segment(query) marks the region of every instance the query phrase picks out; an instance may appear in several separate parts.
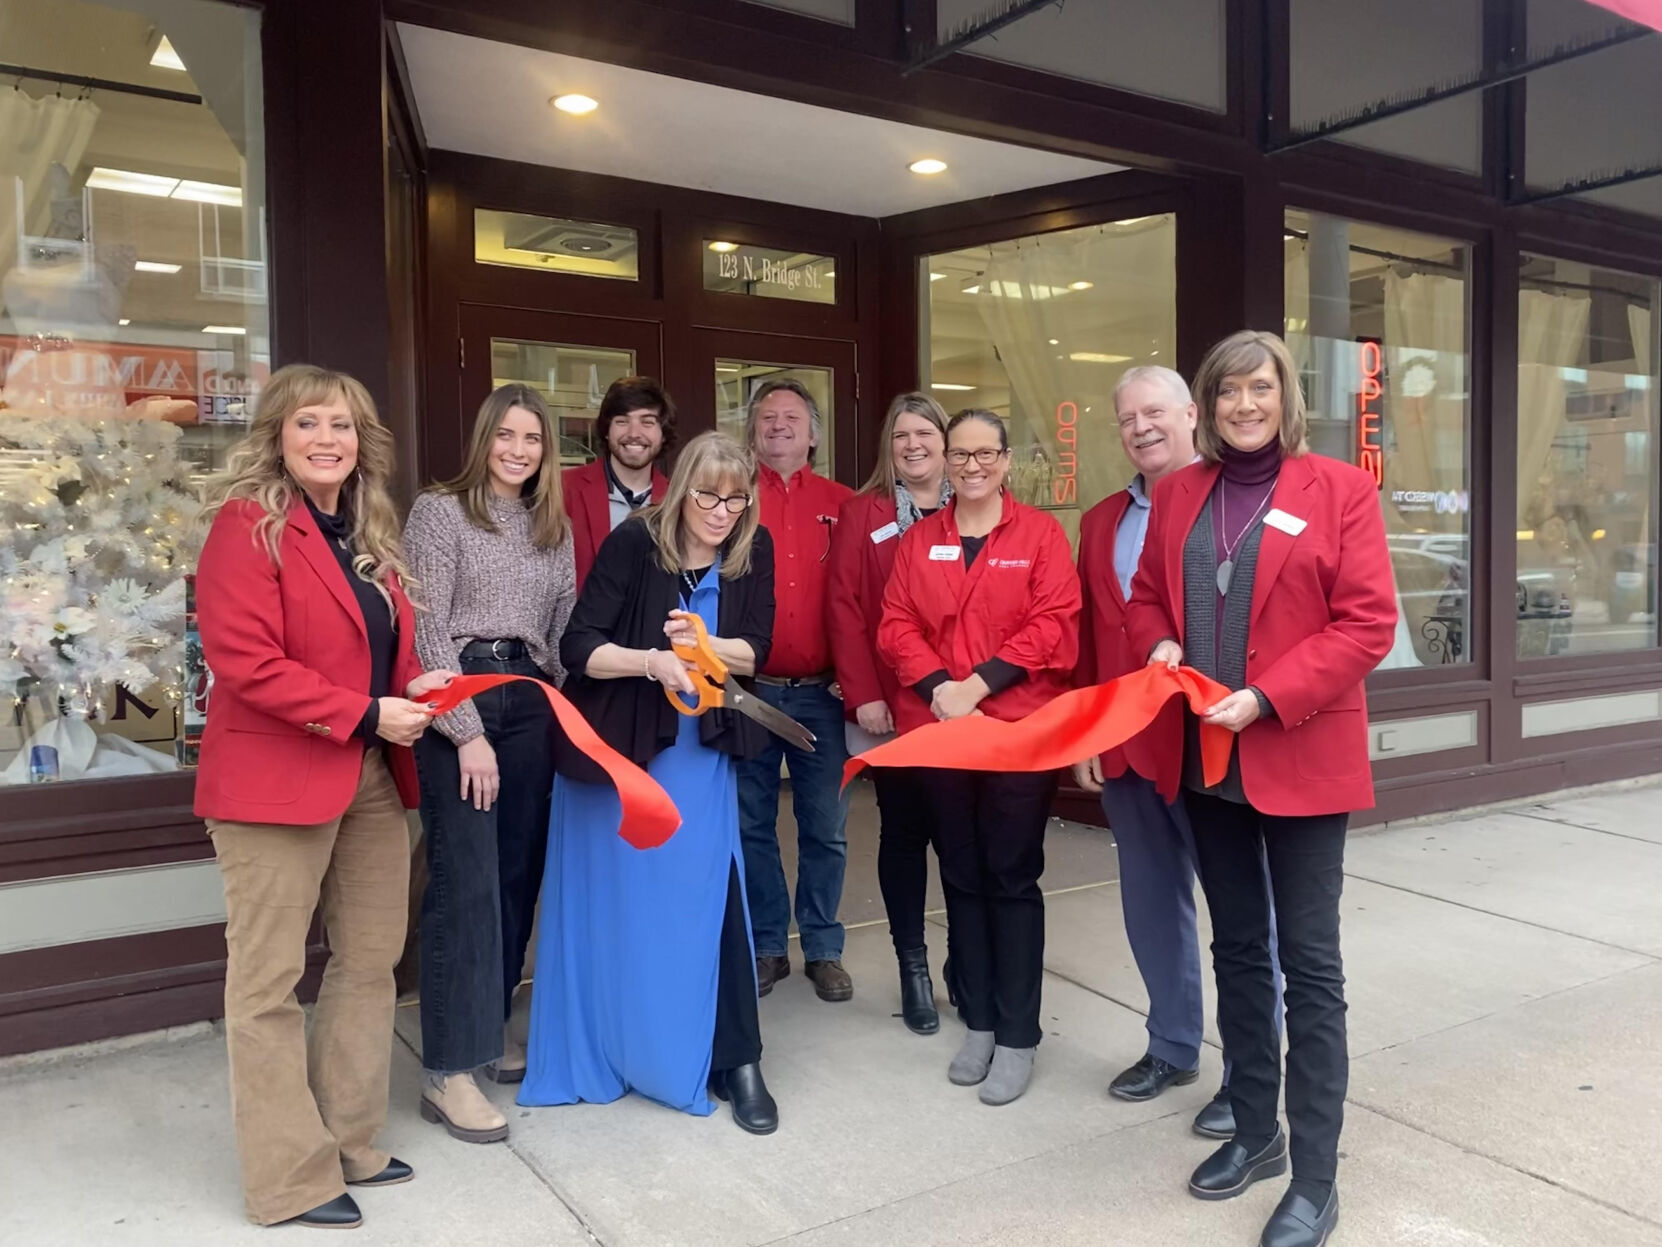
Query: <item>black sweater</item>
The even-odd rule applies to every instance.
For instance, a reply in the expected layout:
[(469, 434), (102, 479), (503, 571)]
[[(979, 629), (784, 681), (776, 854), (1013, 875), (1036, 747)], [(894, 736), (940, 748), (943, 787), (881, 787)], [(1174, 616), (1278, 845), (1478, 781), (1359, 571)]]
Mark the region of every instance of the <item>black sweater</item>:
[[(655, 755), (675, 742), (680, 718), (660, 685), (642, 676), (596, 680), (585, 675), (590, 655), (606, 642), (632, 649), (669, 649), (663, 629), (669, 612), (679, 607), (679, 578), (658, 565), (655, 546), (643, 520), (636, 514), (622, 523), (601, 544), (560, 643), (561, 660), (569, 675), (563, 691), (604, 741), (643, 768)], [(751, 643), (759, 669), (769, 653), (774, 618), (773, 553), (768, 531), (758, 528), (752, 547), (750, 570), (742, 576), (721, 579), (717, 635)], [(700, 717), (700, 739), (705, 745), (738, 757), (752, 756), (766, 744), (767, 730), (732, 710), (714, 710)], [(560, 733), (556, 769), (570, 778), (599, 783), (608, 782), (599, 767), (569, 744)]]

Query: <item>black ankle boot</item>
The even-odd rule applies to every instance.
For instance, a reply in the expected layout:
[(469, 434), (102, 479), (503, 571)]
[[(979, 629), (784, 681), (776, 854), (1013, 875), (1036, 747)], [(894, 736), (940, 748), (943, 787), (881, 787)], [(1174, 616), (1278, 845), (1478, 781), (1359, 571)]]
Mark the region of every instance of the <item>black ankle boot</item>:
[(949, 1005), (956, 1008), (960, 1002), (952, 974), (952, 966), (949, 954), (943, 962), (943, 983), (947, 993)]
[(939, 1028), (939, 1015), (935, 1004), (926, 948), (920, 947), (898, 952), (903, 1022), (910, 1030), (919, 1034), (935, 1034)]
[(778, 1128), (777, 1107), (763, 1080), (759, 1063), (753, 1063), (712, 1075), (709, 1088), (722, 1101), (731, 1101), (734, 1120), (742, 1129), (754, 1134), (770, 1134)]

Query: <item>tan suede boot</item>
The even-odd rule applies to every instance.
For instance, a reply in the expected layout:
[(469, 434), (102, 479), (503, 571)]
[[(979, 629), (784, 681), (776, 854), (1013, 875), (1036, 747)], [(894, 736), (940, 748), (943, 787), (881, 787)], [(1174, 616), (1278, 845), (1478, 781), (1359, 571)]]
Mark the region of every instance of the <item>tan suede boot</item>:
[(510, 1132), (507, 1120), (484, 1095), (471, 1072), (440, 1074), (424, 1071), (424, 1082), (420, 1106), (421, 1117), (426, 1121), (443, 1125), (452, 1137), (469, 1143), (489, 1143), (505, 1140)]

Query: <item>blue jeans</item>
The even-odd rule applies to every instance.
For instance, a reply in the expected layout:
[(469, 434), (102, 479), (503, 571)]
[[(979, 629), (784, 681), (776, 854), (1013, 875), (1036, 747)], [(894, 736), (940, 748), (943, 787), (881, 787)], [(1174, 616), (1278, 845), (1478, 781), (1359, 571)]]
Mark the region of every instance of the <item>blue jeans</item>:
[(790, 894), (782, 863), (776, 826), (782, 759), (789, 771), (798, 832), (798, 861), (795, 914), (805, 961), (841, 959), (845, 929), (837, 919), (846, 868), (846, 799), (840, 794), (841, 774), (846, 757), (843, 703), (824, 686), (784, 687), (757, 682), (754, 692), (816, 735), (815, 752), (805, 752), (770, 734), (768, 746), (758, 755), (737, 764), (740, 825), (746, 869), (747, 895), (757, 956), (785, 956), (791, 912)]
[[(473, 700), (497, 757), (501, 788), (492, 809), (481, 812), (460, 798), (459, 750), (437, 730), (429, 729), (415, 744), (429, 878), (421, 909), (421, 1013), (424, 1068), (436, 1073), (458, 1073), (498, 1060), (503, 1054), (503, 1029), (522, 971), (545, 861), (553, 770), (551, 733), (556, 729), (543, 691), (527, 683), (511, 683), (482, 693)], [(463, 660), (464, 674), (515, 674), (547, 679), (528, 658), (513, 661)]]

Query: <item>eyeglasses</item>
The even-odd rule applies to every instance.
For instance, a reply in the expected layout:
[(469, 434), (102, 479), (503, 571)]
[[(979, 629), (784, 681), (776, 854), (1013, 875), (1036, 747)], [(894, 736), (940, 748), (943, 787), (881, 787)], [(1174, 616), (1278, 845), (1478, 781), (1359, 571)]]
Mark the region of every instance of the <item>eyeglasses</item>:
[(745, 512), (752, 501), (751, 495), (742, 493), (724, 496), (706, 490), (696, 489), (689, 490), (689, 494), (700, 509), (711, 512), (719, 505), (724, 506), (728, 513), (737, 515)]
[(966, 465), (972, 457), (980, 466), (991, 467), (1008, 452), (1002, 449), (992, 448), (982, 448), (972, 451), (959, 448), (946, 451), (945, 458), (950, 465), (958, 467)]

